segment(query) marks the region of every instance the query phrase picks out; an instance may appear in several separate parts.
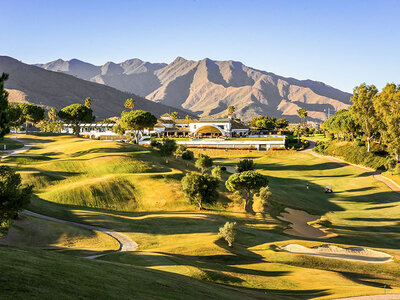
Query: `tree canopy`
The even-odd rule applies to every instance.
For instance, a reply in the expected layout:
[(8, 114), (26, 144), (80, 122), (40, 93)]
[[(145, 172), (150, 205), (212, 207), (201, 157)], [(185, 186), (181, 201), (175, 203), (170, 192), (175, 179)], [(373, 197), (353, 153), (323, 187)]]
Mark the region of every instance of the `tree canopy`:
[(253, 160), (251, 159), (244, 159), (239, 161), (236, 168), (239, 173), (241, 172), (253, 170), (255, 169), (255, 165)]
[(89, 108), (84, 105), (80, 104), (72, 104), (66, 107), (65, 107), (58, 112), (58, 116), (63, 120), (67, 122), (70, 122), (74, 124), (74, 134), (79, 137), (79, 123), (82, 122), (93, 122), (94, 118), (93, 111)]
[(157, 121), (157, 118), (149, 112), (141, 110), (134, 110), (136, 111), (122, 112), (120, 122), (120, 126), (125, 130), (130, 130), (134, 135), (138, 144), (139, 140), (138, 133), (143, 131), (145, 129), (154, 127)]
[(179, 118), (179, 116), (178, 112), (174, 111), (176, 112), (172, 112), (171, 111), (170, 116), (174, 121)]
[(244, 172), (232, 174), (225, 183), (226, 188), (230, 191), (242, 194), (245, 200), (244, 205), (244, 209), (248, 212), (253, 212), (252, 206), (253, 202), (253, 195), (259, 193), (261, 188), (268, 185), (268, 181), (267, 177), (255, 171), (244, 171)]
[(182, 190), (184, 194), (186, 199), (195, 204), (201, 209), (203, 209), (203, 203), (214, 203), (218, 198), (218, 194), (217, 189), (219, 182), (219, 180), (209, 175), (200, 175), (193, 173), (187, 173), (182, 180)]
[(200, 168), (203, 174), (207, 169), (211, 168), (213, 164), (213, 160), (209, 156), (201, 154), (200, 154), (198, 158), (195, 163), (195, 165), (199, 170)]
[(389, 152), (398, 163), (400, 159), (400, 85), (396, 86), (395, 84), (387, 84), (380, 94), (375, 99), (374, 104), (374, 108), (379, 116), (384, 126), (382, 126), (381, 134), (385, 142), (387, 143)]
[(227, 112), (228, 110), (228, 115), (231, 116), (232, 116), (235, 111), (235, 106), (231, 105), (229, 107), (228, 105)]
[(304, 108), (300, 108), (297, 112), (299, 117), (301, 118), (301, 123), (303, 124), (305, 119), (308, 115), (308, 113), (306, 109)]
[(172, 155), (177, 149), (178, 148), (175, 140), (166, 138), (164, 138), (160, 144), (158, 146), (161, 155), (166, 158)]
[(357, 127), (352, 115), (349, 110), (344, 109), (337, 111), (334, 115), (324, 122), (324, 128), (330, 132), (338, 135), (343, 138), (347, 138), (352, 139)]
[(26, 124), (26, 132), (28, 132), (28, 123), (36, 124), (45, 118), (45, 110), (42, 108), (36, 105), (28, 103), (20, 103), (19, 106), (20, 106), (22, 119)]
[(86, 99), (85, 97), (84, 105), (88, 108), (90, 109), (91, 107), (92, 101), (91, 97), (87, 97)]
[(353, 95), (350, 100), (354, 104), (349, 108), (355, 122), (359, 125), (364, 133), (367, 140), (367, 151), (370, 152), (370, 146), (371, 140), (374, 135), (376, 131), (377, 126), (377, 122), (374, 104), (374, 99), (378, 92), (377, 88), (373, 85), (367, 85), (364, 83), (359, 86), (355, 87), (353, 91)]
[(132, 98), (128, 98), (130, 99), (126, 99), (125, 104), (124, 103), (125, 108), (132, 110), (133, 110), (133, 109), (135, 105), (135, 100)]
[(48, 116), (49, 120), (54, 121), (57, 119), (57, 114), (58, 114), (57, 110), (53, 107), (48, 111)]
[(2, 75), (0, 78), (0, 141), (8, 132), (9, 134), (9, 125), (8, 106), (8, 93), (5, 89), (4, 87), (4, 83), (8, 78), (8, 74), (2, 73)]
[(32, 194), (32, 186), (22, 187), (21, 182), (21, 176), (8, 166), (1, 165), (0, 170), (0, 228), (7, 228), (10, 224), (12, 219), (15, 218), (19, 211), (26, 207), (29, 202)]

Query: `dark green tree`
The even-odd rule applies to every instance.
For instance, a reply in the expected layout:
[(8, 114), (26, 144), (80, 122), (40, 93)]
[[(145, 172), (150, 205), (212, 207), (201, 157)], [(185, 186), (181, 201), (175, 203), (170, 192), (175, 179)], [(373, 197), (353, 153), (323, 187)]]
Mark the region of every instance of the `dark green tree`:
[(27, 134), (28, 132), (29, 123), (34, 124), (36, 124), (45, 119), (45, 110), (41, 107), (33, 104), (27, 103), (21, 103), (19, 105), (21, 109), (21, 113), (23, 122), (25, 122), (25, 130)]
[(278, 129), (285, 130), (289, 125), (289, 121), (285, 118), (281, 118), (276, 121), (276, 128)]
[(249, 159), (244, 159), (239, 161), (236, 168), (237, 170), (237, 172), (241, 172), (253, 170), (255, 169), (255, 165), (253, 160)]
[(14, 219), (18, 214), (18, 212), (25, 208), (29, 204), (32, 193), (32, 186), (22, 187), (21, 182), (21, 176), (8, 166), (0, 165), (0, 170), (0, 228), (7, 229), (11, 223), (12, 219)]
[(120, 122), (121, 127), (126, 130), (130, 130), (133, 134), (135, 138), (137, 143), (139, 143), (139, 132), (143, 132), (144, 129), (149, 128), (153, 128), (157, 121), (157, 118), (149, 112), (141, 110), (134, 110), (136, 111), (122, 112)]
[(9, 133), (9, 125), (8, 106), (8, 93), (5, 89), (4, 87), (4, 83), (8, 78), (8, 74), (2, 73), (2, 75), (0, 78), (0, 140), (2, 140), (4, 136), (8, 133)]
[(267, 177), (255, 171), (244, 171), (246, 172), (236, 173), (231, 175), (225, 183), (226, 188), (230, 191), (241, 194), (245, 198), (244, 207), (245, 211), (249, 212), (253, 212), (252, 206), (253, 204), (253, 198), (254, 194), (258, 194), (261, 188), (268, 185), (268, 181)]
[(206, 155), (200, 154), (198, 158), (195, 163), (195, 166), (199, 169), (201, 169), (203, 175), (205, 172), (205, 171), (212, 167), (213, 163), (213, 159)]
[(169, 157), (176, 151), (177, 147), (176, 141), (171, 139), (165, 138), (164, 138), (159, 146), (161, 156), (165, 157), (166, 159), (166, 163), (168, 163), (168, 157)]
[(200, 175), (193, 173), (187, 173), (182, 180), (182, 189), (186, 199), (195, 204), (200, 208), (198, 209), (203, 209), (203, 204), (208, 203), (214, 203), (218, 199), (218, 195), (217, 188), (220, 180), (208, 175)]
[(75, 135), (79, 137), (79, 123), (84, 122), (85, 122), (89, 123), (94, 121), (94, 118), (93, 111), (89, 108), (84, 105), (80, 104), (72, 104), (66, 107), (65, 107), (58, 112), (58, 116), (63, 120), (66, 122), (69, 122), (73, 124), (73, 130)]
[(8, 107), (8, 111), (9, 123), (10, 127), (17, 129), (19, 127), (20, 127), (23, 122), (22, 113), (20, 106), (15, 104), (9, 103)]
[(192, 151), (188, 150), (186, 150), (182, 155), (182, 159), (189, 161), (194, 159), (194, 153)]

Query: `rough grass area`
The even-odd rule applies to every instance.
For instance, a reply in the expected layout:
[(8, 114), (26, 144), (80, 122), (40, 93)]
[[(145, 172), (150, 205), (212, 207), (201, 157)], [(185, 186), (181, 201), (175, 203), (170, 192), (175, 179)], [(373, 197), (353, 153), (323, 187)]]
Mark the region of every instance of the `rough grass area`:
[[(0, 295), (2, 299), (133, 299), (223, 299), (251, 299), (264, 297), (263, 292), (243, 289), (234, 289), (214, 284), (210, 284), (185, 276), (130, 265), (112, 264), (94, 260), (90, 260), (59, 254), (37, 251), (27, 251), (0, 247), (0, 263), (2, 271), (0, 277)], [(267, 296), (266, 299), (276, 299)]]
[(375, 169), (376, 170), (384, 170), (387, 160), (387, 158), (376, 154), (373, 149), (368, 153), (365, 146), (359, 146), (352, 142), (338, 141), (326, 141), (315, 144), (317, 145), (313, 150), (318, 153), (325, 155), (334, 156), (341, 158), (347, 162)]
[(22, 248), (28, 248), (51, 249), (55, 250), (60, 249), (67, 249), (73, 251), (77, 250), (94, 251), (119, 250), (119, 243), (111, 237), (103, 233), (73, 226), (50, 221), (28, 216), (23, 214), (16, 220), (14, 220), (13, 224), (6, 236), (0, 238), (0, 245), (17, 247)]

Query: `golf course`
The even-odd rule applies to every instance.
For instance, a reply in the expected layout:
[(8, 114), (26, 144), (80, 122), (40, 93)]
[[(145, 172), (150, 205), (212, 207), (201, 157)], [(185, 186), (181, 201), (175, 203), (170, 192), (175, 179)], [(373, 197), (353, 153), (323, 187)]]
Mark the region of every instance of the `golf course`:
[[(213, 158), (214, 165), (225, 167), (218, 190), (219, 196), (217, 203), (206, 205), (202, 211), (186, 200), (182, 191), (181, 180), (187, 172), (200, 172), (192, 161), (188, 162), (179, 157), (163, 158), (157, 149), (121, 142), (94, 140), (58, 134), (22, 134), (5, 137), (11, 151), (26, 146), (25, 150), (3, 158), (1, 163), (15, 169), (21, 176), (24, 184), (33, 185), (33, 197), (26, 211), (15, 220), (8, 233), (0, 237), (0, 266), (7, 277), (0, 276), (3, 299), (20, 299), (28, 296), (43, 299), (78, 299), (99, 297), (111, 299), (146, 298), (283, 299), (335, 299), (367, 295), (400, 294), (400, 194), (378, 178), (374, 171), (346, 164), (306, 151), (284, 150), (265, 151), (193, 149), (195, 157), (205, 154)], [(242, 158), (253, 159), (256, 171), (268, 177), (271, 198), (268, 210), (264, 211), (256, 195), (253, 205), (255, 214), (244, 213), (242, 197), (229, 191), (224, 184)], [(231, 248), (218, 234), (217, 230), (229, 220), (237, 223), (236, 240)], [(121, 238), (138, 245), (125, 251)], [(334, 193), (324, 193), (328, 185)]]

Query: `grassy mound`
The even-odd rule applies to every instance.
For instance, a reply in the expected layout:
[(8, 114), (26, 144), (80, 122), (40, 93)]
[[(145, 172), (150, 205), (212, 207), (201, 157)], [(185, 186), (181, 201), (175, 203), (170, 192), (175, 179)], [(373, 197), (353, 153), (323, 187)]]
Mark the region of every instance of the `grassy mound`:
[(183, 198), (179, 181), (184, 171), (188, 168), (182, 160), (170, 159), (168, 165), (157, 152), (150, 149), (130, 144), (104, 141), (95, 141), (67, 136), (28, 136), (29, 141), (36, 145), (27, 153), (7, 158), (4, 162), (19, 169), (25, 183), (34, 185), (36, 195), (45, 200), (66, 204), (127, 211), (140, 210), (164, 210), (187, 209), (187, 204)]

